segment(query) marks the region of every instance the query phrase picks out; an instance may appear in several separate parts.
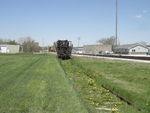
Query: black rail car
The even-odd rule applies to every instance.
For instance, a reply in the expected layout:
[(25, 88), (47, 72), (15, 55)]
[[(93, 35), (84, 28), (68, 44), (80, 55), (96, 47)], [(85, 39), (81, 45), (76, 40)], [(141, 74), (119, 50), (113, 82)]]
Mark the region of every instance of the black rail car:
[(70, 59), (73, 46), (71, 42), (72, 41), (64, 40), (58, 40), (58, 41), (54, 43), (56, 50), (58, 58), (65, 59)]

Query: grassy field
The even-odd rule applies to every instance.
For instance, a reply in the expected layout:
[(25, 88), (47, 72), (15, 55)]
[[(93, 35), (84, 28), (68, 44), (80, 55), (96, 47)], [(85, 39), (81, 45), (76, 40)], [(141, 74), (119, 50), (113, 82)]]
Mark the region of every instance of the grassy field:
[[(150, 64), (135, 63), (106, 60), (101, 60), (82, 58), (75, 58), (68, 60), (61, 60), (57, 59), (55, 55), (36, 55), (30, 54), (8, 55), (2, 55), (1, 53), (0, 58), (0, 113), (149, 113), (150, 97)], [(116, 92), (125, 97), (135, 104), (137, 106), (130, 106), (125, 103), (121, 101), (107, 90), (101, 87), (102, 84), (106, 85), (110, 88), (115, 90)], [(137, 108), (141, 108), (143, 110), (138, 112)]]
[(88, 72), (89, 71), (98, 75), (98, 77), (94, 77), (94, 80), (95, 78), (97, 84), (102, 85), (102, 84), (107, 86), (111, 89), (112, 89), (122, 96), (124, 97), (133, 103), (135, 109), (138, 108), (142, 109), (143, 112), (150, 112), (150, 64), (139, 63), (131, 62), (117, 61), (101, 59), (81, 58), (75, 58), (70, 61), (74, 65), (76, 65), (81, 69)]
[(56, 57), (55, 56), (45, 55), (27, 55), (23, 54), (25, 55), (0, 55), (0, 113), (87, 113), (87, 111), (77, 95), (73, 88), (70, 84), (68, 80), (65, 76), (65, 74), (60, 65)]

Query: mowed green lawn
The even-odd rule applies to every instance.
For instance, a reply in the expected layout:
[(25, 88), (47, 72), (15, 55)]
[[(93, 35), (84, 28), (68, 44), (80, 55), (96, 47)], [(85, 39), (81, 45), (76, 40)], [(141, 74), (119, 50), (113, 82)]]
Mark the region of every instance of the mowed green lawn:
[(99, 82), (101, 84), (107, 85), (109, 88), (114, 90), (120, 95), (124, 97), (134, 104), (135, 109), (136, 108), (139, 108), (148, 113), (149, 111), (150, 113), (150, 64), (143, 63), (129, 62), (125, 61), (121, 61), (102, 59), (83, 58), (75, 58), (71, 61), (78, 65), (82, 67), (87, 70), (90, 70), (97, 73), (100, 76), (98, 77), (97, 78), (97, 82)]
[(66, 77), (66, 76), (57, 59), (56, 56), (44, 55), (36, 55), (28, 54), (30, 55), (23, 54), (21, 55), (0, 55), (0, 113), (87, 113), (87, 112), (79, 98), (71, 85)]
[[(55, 55), (36, 55), (30, 54), (8, 55), (2, 55), (1, 53), (0, 58), (0, 113), (101, 113), (105, 112), (120, 113), (140, 113), (136, 108), (140, 108), (142, 113), (149, 113), (150, 103), (150, 64), (117, 61), (100, 59), (82, 58), (74, 58), (70, 60), (61, 61), (57, 59)], [(108, 91), (100, 87), (102, 84), (106, 85), (110, 88), (114, 90), (119, 94), (126, 98), (130, 101), (134, 103), (134, 106), (130, 106), (121, 101), (114, 96)], [(113, 111), (98, 110), (99, 107), (118, 108), (117, 112), (112, 110)]]

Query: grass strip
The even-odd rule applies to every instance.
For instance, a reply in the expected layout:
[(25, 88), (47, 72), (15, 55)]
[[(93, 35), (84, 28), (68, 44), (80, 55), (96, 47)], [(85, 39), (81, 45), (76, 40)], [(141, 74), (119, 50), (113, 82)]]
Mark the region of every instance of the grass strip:
[[(88, 74), (86, 75), (93, 77), (93, 79), (95, 79), (97, 84), (99, 84), (99, 86), (104, 85), (108, 87), (110, 89), (114, 91), (118, 94), (127, 99), (131, 102), (137, 107), (135, 108), (139, 108), (142, 109), (142, 112), (149, 113), (150, 110), (148, 106), (149, 106), (148, 101), (150, 100), (145, 100), (139, 96), (140, 95), (134, 92), (130, 91), (129, 91), (125, 89), (119, 85), (118, 85), (112, 81), (106, 78), (105, 77), (105, 72), (108, 73), (110, 69), (113, 70), (113, 68), (115, 73), (115, 65), (120, 64), (121, 66), (119, 67), (121, 67), (123, 63), (124, 64), (128, 65), (129, 68), (130, 66), (130, 64), (131, 63), (126, 62), (120, 63), (119, 61), (117, 62), (101, 60), (99, 62), (99, 60), (83, 58), (74, 58), (73, 60), (72, 58), (72, 63), (82, 69), (86, 71), (84, 72)], [(102, 69), (101, 70), (106, 66), (107, 66), (107, 69), (104, 71), (100, 71), (97, 69), (101, 69), (95, 66), (98, 66), (99, 64)], [(131, 70), (135, 68), (135, 66), (132, 66), (131, 69)], [(124, 71), (120, 72), (124, 74), (127, 71)], [(95, 74), (99, 75), (95, 77), (91, 75), (97, 75)], [(137, 64), (140, 65), (144, 66), (144, 64)], [(113, 63), (114, 67), (112, 67), (112, 65)], [(128, 68), (124, 66), (123, 66), (124, 68)], [(133, 65), (135, 64), (131, 64), (131, 65)], [(112, 74), (114, 74), (113, 71)], [(147, 96), (145, 95), (144, 95), (142, 96)], [(147, 65), (146, 63), (145, 65)], [(118, 69), (117, 71), (119, 71)], [(143, 84), (144, 86), (144, 83)]]

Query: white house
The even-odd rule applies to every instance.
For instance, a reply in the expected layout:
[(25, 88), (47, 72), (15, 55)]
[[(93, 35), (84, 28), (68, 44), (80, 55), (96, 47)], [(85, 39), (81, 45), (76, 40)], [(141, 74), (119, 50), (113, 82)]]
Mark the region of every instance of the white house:
[(134, 44), (130, 44), (117, 46), (115, 49), (115, 53), (120, 54), (145, 54), (149, 52), (149, 48), (145, 45), (140, 43), (136, 43)]
[(149, 54), (150, 52), (150, 45), (147, 45), (147, 46), (149, 50)]

